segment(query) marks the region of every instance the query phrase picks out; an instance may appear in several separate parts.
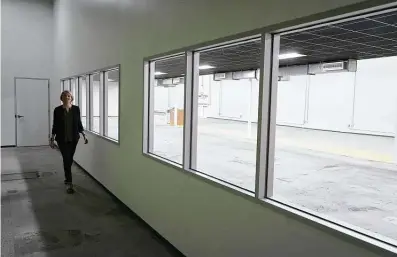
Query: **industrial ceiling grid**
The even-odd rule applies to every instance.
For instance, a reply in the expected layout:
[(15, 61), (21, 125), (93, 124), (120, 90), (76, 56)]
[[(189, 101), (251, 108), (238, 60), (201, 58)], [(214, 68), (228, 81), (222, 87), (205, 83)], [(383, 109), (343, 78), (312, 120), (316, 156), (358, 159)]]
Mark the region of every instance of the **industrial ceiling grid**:
[[(392, 56), (397, 56), (397, 12), (391, 12), (367, 17), (341, 23), (327, 25), (320, 27), (284, 35), (281, 36), (280, 43), (280, 54), (294, 52), (306, 55), (302, 57), (280, 60), (280, 66), (286, 66), (352, 59), (365, 59)], [(214, 67), (213, 69), (201, 70), (199, 74), (208, 74), (221, 72), (247, 70), (254, 69), (258, 69), (260, 64), (260, 53), (261, 49), (260, 40), (254, 40), (231, 46), (205, 51), (200, 54), (200, 65), (210, 65)], [(167, 73), (156, 77), (160, 78), (180, 76), (185, 73), (185, 61), (184, 57), (180, 57), (156, 62), (156, 70)]]

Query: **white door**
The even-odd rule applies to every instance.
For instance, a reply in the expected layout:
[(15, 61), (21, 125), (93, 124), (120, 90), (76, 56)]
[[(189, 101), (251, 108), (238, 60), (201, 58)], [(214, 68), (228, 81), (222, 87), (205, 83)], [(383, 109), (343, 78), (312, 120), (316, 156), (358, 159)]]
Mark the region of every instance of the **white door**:
[(47, 145), (50, 131), (49, 122), (49, 80), (43, 79), (23, 79), (17, 78), (15, 82), (16, 102), (16, 111), (15, 115), (17, 134), (17, 146), (34, 146)]

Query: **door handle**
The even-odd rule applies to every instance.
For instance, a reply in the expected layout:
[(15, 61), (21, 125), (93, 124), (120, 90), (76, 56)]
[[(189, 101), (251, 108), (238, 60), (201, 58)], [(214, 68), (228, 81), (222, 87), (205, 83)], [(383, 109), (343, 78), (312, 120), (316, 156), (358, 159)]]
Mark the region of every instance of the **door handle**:
[(15, 118), (21, 118), (25, 116), (19, 115), (15, 115)]

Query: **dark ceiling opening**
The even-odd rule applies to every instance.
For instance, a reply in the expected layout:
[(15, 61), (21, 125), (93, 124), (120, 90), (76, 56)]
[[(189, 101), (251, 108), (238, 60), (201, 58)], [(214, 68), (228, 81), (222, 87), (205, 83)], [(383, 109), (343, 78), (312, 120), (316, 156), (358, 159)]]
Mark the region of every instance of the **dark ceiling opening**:
[[(393, 56), (397, 56), (397, 11), (371, 16), (350, 21), (327, 25), (290, 34), (282, 35), (280, 39), (280, 54), (291, 53), (297, 53), (305, 55), (301, 57), (280, 60), (280, 67), (287, 66), (355, 59), (357, 60), (364, 59), (377, 58)], [(201, 75), (214, 73), (258, 69), (260, 64), (261, 49), (260, 40), (256, 40), (236, 45), (217, 49), (204, 52), (200, 54), (200, 65), (209, 65), (215, 68), (204, 70), (199, 70)], [(167, 74), (156, 75), (156, 78), (165, 78), (183, 76), (185, 69), (184, 57), (165, 60), (167, 61), (156, 62), (156, 70)]]

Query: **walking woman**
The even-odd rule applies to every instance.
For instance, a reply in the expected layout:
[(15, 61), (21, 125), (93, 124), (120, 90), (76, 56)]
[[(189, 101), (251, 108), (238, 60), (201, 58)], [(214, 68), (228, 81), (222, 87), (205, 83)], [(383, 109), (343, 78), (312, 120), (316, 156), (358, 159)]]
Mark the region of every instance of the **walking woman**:
[(60, 97), (63, 104), (54, 109), (52, 133), (50, 144), (51, 148), (55, 148), (54, 140), (56, 141), (63, 157), (63, 162), (65, 177), (65, 185), (67, 185), (67, 193), (70, 194), (74, 193), (71, 168), (73, 163), (73, 159), (77, 144), (80, 137), (80, 132), (83, 136), (86, 145), (88, 142), (84, 133), (84, 129), (82, 125), (80, 113), (80, 109), (78, 106), (72, 105), (73, 97), (69, 91), (63, 91)]

